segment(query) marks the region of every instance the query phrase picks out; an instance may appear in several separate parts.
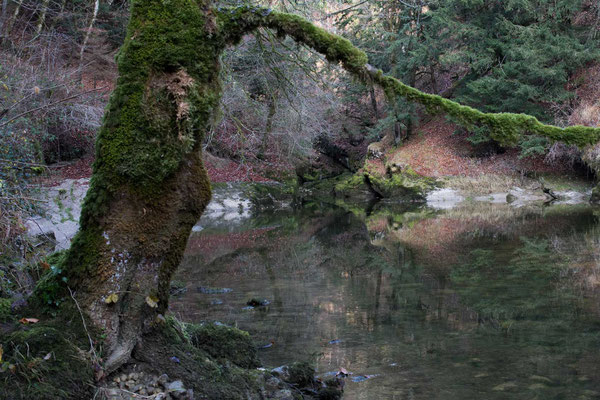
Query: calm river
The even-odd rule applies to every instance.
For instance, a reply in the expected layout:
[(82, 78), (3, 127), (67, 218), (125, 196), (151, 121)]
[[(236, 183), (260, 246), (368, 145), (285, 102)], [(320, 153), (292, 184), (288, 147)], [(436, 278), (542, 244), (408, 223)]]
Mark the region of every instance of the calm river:
[[(344, 400), (402, 399), (600, 399), (600, 210), (584, 205), (531, 205), (518, 208), (505, 204), (465, 204), (449, 210), (378, 205), (367, 211), (314, 204), (295, 211), (249, 213), (241, 209), (223, 213), (209, 213), (200, 221), (189, 242), (186, 257), (177, 278), (188, 291), (172, 299), (172, 311), (188, 322), (217, 321), (249, 331), (258, 346), (271, 345), (258, 351), (264, 365), (274, 367), (297, 360), (313, 360), (319, 374), (333, 373), (343, 368), (354, 374), (347, 378)], [(245, 304), (252, 298), (268, 300), (267, 306), (251, 308)]]

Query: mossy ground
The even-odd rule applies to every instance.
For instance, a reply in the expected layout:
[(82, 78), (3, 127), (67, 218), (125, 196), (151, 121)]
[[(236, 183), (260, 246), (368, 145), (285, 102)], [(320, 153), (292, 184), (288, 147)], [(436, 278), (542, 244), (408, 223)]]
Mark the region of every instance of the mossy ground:
[(10, 319), (11, 317), (11, 309), (12, 299), (6, 298), (0, 298), (0, 322), (6, 321)]
[[(4, 371), (0, 373), (0, 399), (79, 399), (90, 398), (94, 382), (94, 371), (89, 339), (83, 326), (81, 318), (74, 306), (64, 305), (56, 317), (48, 319), (45, 315), (38, 315), (40, 322), (26, 325), (18, 323), (5, 324), (0, 327), (0, 340), (4, 351), (2, 362)], [(33, 311), (22, 314), (28, 317), (37, 314)]]
[[(256, 369), (259, 365), (256, 349), (247, 333), (234, 328), (209, 324), (205, 325), (185, 324), (168, 317), (166, 322), (157, 325), (151, 333), (145, 336), (135, 350), (131, 362), (157, 374), (166, 374), (173, 379), (180, 379), (200, 398), (218, 400), (222, 399), (241, 400), (261, 398), (265, 380), (272, 376), (267, 372)], [(0, 332), (0, 342), (3, 346), (4, 371), (0, 373), (0, 399), (41, 399), (48, 400), (93, 398), (98, 386), (103, 384), (95, 382), (95, 360), (90, 350), (88, 332), (84, 329), (78, 311), (70, 306), (63, 306), (57, 318), (43, 319), (36, 324), (3, 326)], [(311, 367), (309, 375), (303, 371), (301, 375), (313, 379), (314, 371)], [(101, 357), (101, 343), (97, 343), (95, 351)], [(101, 332), (89, 332), (91, 336), (100, 337)]]
[(212, 325), (204, 326), (176, 323), (169, 319), (166, 324), (145, 336), (133, 353), (134, 362), (141, 362), (161, 373), (166, 373), (169, 377), (180, 379), (189, 387), (193, 389), (197, 398), (216, 399), (240, 399), (254, 398), (260, 392), (262, 372), (255, 368), (258, 364), (254, 347), (246, 333), (233, 328)]

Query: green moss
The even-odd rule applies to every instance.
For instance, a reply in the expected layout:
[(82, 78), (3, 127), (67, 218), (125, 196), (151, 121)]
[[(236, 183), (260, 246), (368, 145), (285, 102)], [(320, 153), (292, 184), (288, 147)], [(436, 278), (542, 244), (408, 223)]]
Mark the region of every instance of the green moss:
[[(173, 0), (167, 7), (160, 1), (148, 1), (134, 0), (132, 6), (132, 15), (126, 40), (117, 57), (119, 76), (116, 89), (111, 97), (106, 117), (97, 142), (98, 161), (95, 166), (95, 173), (104, 172), (111, 188), (123, 182), (134, 182), (139, 186), (156, 185), (178, 169), (184, 155), (193, 150), (201, 139), (220, 97), (217, 60), (222, 44), (215, 40), (210, 40), (205, 13), (194, 0)], [(177, 101), (186, 101), (190, 118), (178, 119)], [(179, 100), (169, 84), (178, 84), (185, 89), (184, 98)], [(170, 81), (168, 75), (184, 70), (191, 81), (183, 82), (180, 76)]]
[(380, 194), (383, 198), (413, 200), (424, 200), (427, 192), (436, 187), (432, 179), (424, 177), (416, 177), (403, 173), (395, 174), (390, 178), (386, 178), (366, 173), (366, 175), (373, 189)]
[(347, 193), (361, 187), (361, 186), (365, 185), (364, 175), (360, 174), (354, 174), (345, 176), (342, 180), (335, 184), (335, 192), (340, 194)]
[[(231, 359), (227, 359), (227, 352), (235, 350), (235, 346), (240, 344), (237, 329), (232, 335), (232, 342), (226, 342), (229, 335), (223, 331), (217, 334), (221, 346), (233, 348), (229, 350), (224, 348), (217, 351), (214, 345), (208, 344), (211, 350), (225, 357), (219, 361), (206, 351), (206, 347), (193, 345), (194, 330), (200, 327), (196, 325), (177, 323), (170, 319), (161, 329), (156, 329), (144, 337), (134, 352), (134, 356), (137, 360), (148, 363), (157, 371), (182, 380), (188, 388), (194, 389), (195, 397), (209, 399), (218, 399), (245, 400), (249, 398), (259, 397), (262, 379), (262, 373), (254, 368), (250, 369), (243, 368), (234, 363)], [(177, 362), (172, 361), (173, 357), (177, 358)], [(233, 355), (233, 359), (242, 360)]]
[(218, 14), (221, 30), (226, 33), (228, 43), (237, 43), (245, 34), (262, 26), (273, 29), (281, 36), (288, 35), (297, 41), (306, 44), (325, 56), (331, 62), (340, 62), (348, 71), (359, 74), (369, 59), (364, 52), (354, 47), (350, 41), (318, 27), (301, 17), (292, 14), (273, 12), (269, 9), (260, 8), (251, 6), (242, 6), (232, 9), (221, 9)]
[(186, 332), (189, 336), (191, 343), (196, 347), (206, 352), (218, 361), (228, 361), (242, 368), (257, 368), (260, 364), (257, 357), (257, 352), (248, 333), (238, 329), (225, 326), (186, 324)]
[(335, 386), (340, 384), (334, 380), (329, 380), (325, 382), (328, 386), (320, 389), (318, 395), (318, 400), (338, 400), (342, 398), (342, 391)]
[(594, 204), (599, 204), (600, 202), (600, 185), (598, 185), (593, 188), (590, 199), (590, 202)]
[(11, 318), (11, 309), (12, 299), (0, 298), (0, 321), (5, 321)]
[(277, 207), (278, 203), (291, 202), (295, 198), (297, 191), (297, 182), (289, 180), (282, 183), (274, 184), (269, 184), (259, 183), (250, 185), (245, 188), (245, 193), (248, 197), (254, 208), (259, 209), (273, 207)]
[(289, 375), (287, 382), (291, 383), (300, 387), (307, 387), (312, 385), (314, 381), (314, 376), (315, 372), (314, 367), (309, 363), (305, 361), (301, 362), (296, 362), (289, 366), (288, 365), (287, 371)]
[(0, 398), (13, 399), (73, 399), (92, 398), (93, 370), (91, 360), (85, 355), (90, 346), (86, 335), (81, 327), (80, 316), (74, 314), (69, 310), (65, 310), (62, 314), (62, 318), (47, 323), (43, 322), (29, 326), (21, 326), (11, 334), (0, 337), (0, 341), (3, 345), (4, 351), (3, 361), (14, 366), (14, 373), (5, 372), (0, 374)]

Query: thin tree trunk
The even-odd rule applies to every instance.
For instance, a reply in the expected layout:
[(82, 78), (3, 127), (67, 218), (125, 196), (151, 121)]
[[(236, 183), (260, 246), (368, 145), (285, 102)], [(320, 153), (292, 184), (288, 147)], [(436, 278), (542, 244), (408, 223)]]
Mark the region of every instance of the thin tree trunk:
[(48, 12), (49, 0), (43, 0), (42, 4), (41, 11), (36, 28), (35, 34), (38, 35), (40, 34), (46, 19), (47, 13)]
[(53, 19), (52, 24), (50, 27), (50, 31), (54, 30), (56, 24), (59, 20), (63, 16), (66, 5), (66, 0), (62, 0), (61, 3), (59, 11), (57, 17)]
[(257, 157), (261, 159), (264, 159), (267, 148), (268, 142), (272, 132), (274, 118), (276, 114), (276, 104), (277, 100), (275, 94), (271, 94), (269, 98), (270, 98), (268, 105), (268, 112), (260, 148)]
[(84, 55), (84, 52), (88, 42), (94, 25), (96, 21), (99, 9), (100, 4), (100, 0), (95, 0), (94, 7), (94, 9), (90, 23), (86, 32), (86, 33), (80, 52), (80, 60), (82, 60)]
[(15, 22), (18, 17), (19, 14), (24, 0), (18, 0), (17, 5), (15, 9), (4, 30), (4, 35), (2, 39), (2, 45), (6, 39), (12, 32), (13, 27)]
[(2, 3), (2, 8), (0, 16), (0, 37), (1, 39), (4, 35), (4, 25), (5, 25), (8, 8), (8, 0), (3, 0)]

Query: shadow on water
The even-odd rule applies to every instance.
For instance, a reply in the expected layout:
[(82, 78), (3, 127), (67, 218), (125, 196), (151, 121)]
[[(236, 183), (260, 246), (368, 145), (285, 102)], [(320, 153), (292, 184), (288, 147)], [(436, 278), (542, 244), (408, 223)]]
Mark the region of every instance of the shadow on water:
[[(250, 331), (258, 345), (274, 342), (270, 347), (259, 351), (265, 365), (276, 366), (300, 359), (314, 359), (321, 374), (344, 368), (354, 373), (347, 381), (344, 399), (600, 399), (600, 312), (598, 290), (600, 283), (600, 228), (595, 209), (584, 205), (512, 208), (508, 205), (479, 204), (441, 211), (416, 207), (375, 205), (369, 209), (311, 206), (298, 211), (263, 213), (227, 224), (201, 220), (202, 230), (192, 235), (178, 278), (189, 290), (172, 301), (172, 309), (184, 319), (195, 321), (215, 320)], [(245, 303), (252, 298), (269, 300), (268, 306), (249, 309)], [(232, 292), (206, 294), (196, 288), (232, 288)]]

